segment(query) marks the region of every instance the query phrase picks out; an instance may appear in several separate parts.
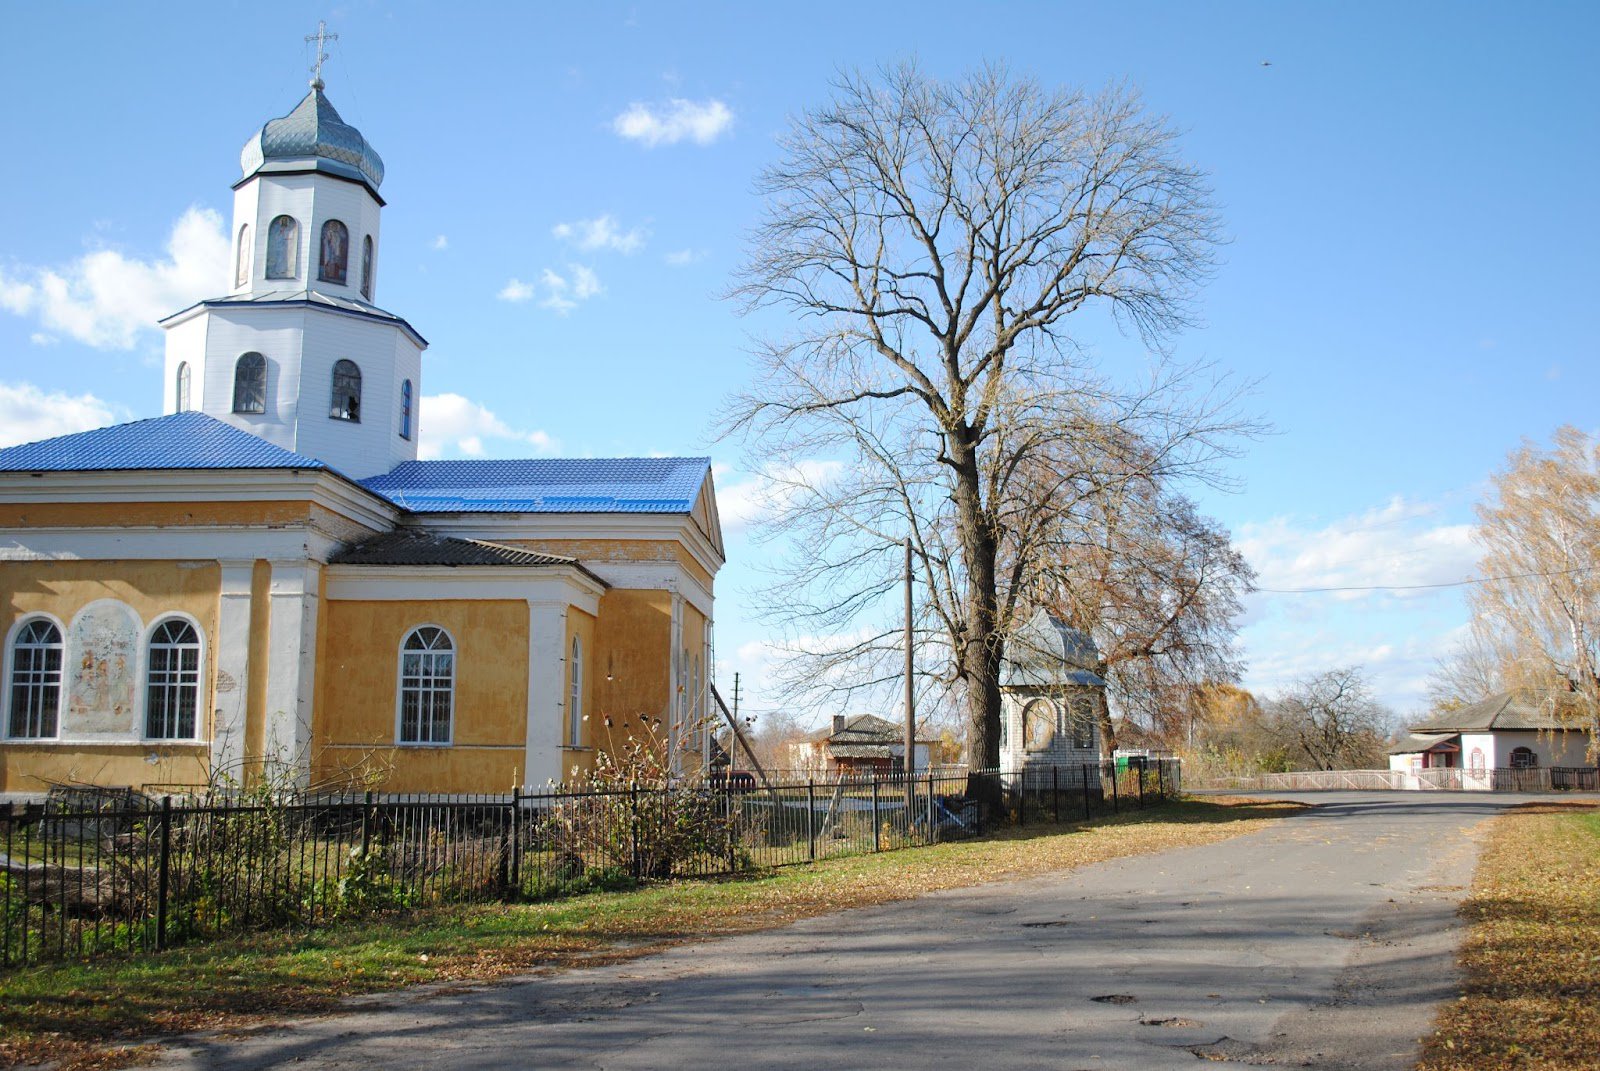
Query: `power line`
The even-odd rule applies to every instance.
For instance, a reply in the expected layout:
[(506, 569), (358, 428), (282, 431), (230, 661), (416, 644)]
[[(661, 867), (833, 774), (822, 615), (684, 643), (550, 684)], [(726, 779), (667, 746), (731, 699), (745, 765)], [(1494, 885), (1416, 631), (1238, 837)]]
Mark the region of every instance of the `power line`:
[(1593, 571), (1596, 566), (1581, 566), (1568, 569), (1465, 579), (1459, 581), (1402, 585), (1329, 586), (1288, 589), (1268, 588), (1255, 588), (1257, 592), (1279, 594), (1302, 594), (1321, 593), (1418, 590), (1452, 588), (1508, 580), (1555, 577)]

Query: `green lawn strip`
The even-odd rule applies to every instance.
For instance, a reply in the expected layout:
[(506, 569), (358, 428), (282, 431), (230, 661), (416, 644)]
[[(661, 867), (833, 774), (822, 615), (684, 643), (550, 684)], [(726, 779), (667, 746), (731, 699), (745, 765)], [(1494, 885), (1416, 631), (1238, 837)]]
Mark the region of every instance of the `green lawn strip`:
[(0, 1062), (61, 1061), (64, 1068), (110, 1067), (133, 1061), (138, 1054), (105, 1048), (178, 1031), (246, 1025), (264, 1016), (330, 1011), (347, 997), (426, 982), (486, 980), (535, 969), (568, 967), (634, 956), (688, 939), (767, 928), (823, 912), (908, 898), (924, 892), (1052, 871), (1134, 854), (1208, 843), (1246, 832), (1295, 809), (1295, 805), (1190, 799), (1083, 825), (1009, 827), (988, 838), (789, 867), (731, 879), (678, 881), (541, 903), (475, 905), (334, 925), (307, 933), (263, 933), (160, 953), (39, 966), (0, 975)]
[(1592, 805), (1534, 804), (1493, 820), (1463, 915), (1471, 927), (1462, 949), (1463, 996), (1442, 1011), (1434, 1035), (1428, 1039), (1419, 1071), (1580, 1071), (1600, 1067), (1600, 814)]

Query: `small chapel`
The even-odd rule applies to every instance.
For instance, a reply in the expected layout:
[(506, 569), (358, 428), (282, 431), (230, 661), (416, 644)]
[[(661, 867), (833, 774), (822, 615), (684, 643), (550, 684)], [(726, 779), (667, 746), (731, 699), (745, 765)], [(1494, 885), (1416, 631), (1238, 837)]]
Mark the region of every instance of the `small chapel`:
[(638, 733), (660, 742), (674, 771), (691, 772), (709, 760), (714, 579), (725, 559), (709, 457), (419, 461), (424, 337), (406, 318), (379, 306), (383, 161), (372, 145), (333, 108), (319, 74), (290, 113), (265, 123), (245, 143), (234, 193), (230, 278), (217, 280), (219, 294), (166, 317), (162, 416), (0, 450), (0, 732), (0, 794), (33, 797), (65, 785), (177, 792), (262, 779), (320, 791), (365, 788), (387, 793), (491, 792), (581, 780), (602, 753)]

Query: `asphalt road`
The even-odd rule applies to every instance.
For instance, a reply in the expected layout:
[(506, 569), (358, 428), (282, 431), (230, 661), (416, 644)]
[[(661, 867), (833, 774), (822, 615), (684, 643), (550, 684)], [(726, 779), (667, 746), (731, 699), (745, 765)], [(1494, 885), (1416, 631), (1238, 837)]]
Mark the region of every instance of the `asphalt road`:
[(1310, 793), (1317, 809), (1220, 844), (1116, 861), (1057, 875), (930, 895), (918, 900), (816, 918), (775, 931), (716, 940), (626, 963), (458, 991), (389, 996), (348, 1014), (266, 1029), (241, 1039), (189, 1038), (169, 1049), (165, 1068), (298, 1069), (685, 1069), (1115, 1069), (1121, 1071), (1271, 1066), (1365, 1069), (1410, 1069), (1438, 1004), (1457, 995), (1453, 956), (1461, 934), (1454, 912), (1470, 881), (1481, 820), (1528, 797), (1435, 793)]

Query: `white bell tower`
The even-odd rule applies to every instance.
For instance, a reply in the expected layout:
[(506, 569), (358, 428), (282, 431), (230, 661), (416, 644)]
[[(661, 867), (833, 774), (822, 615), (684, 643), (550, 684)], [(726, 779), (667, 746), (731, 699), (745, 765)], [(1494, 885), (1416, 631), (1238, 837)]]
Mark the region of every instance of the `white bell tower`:
[(428, 344), (407, 321), (374, 305), (379, 266), (382, 160), (357, 129), (345, 123), (324, 94), (321, 76), (326, 30), (320, 26), (311, 92), (286, 116), (268, 122), (248, 140), (241, 155), (242, 177), (235, 187), (229, 288), (224, 296), (206, 300), (160, 322), (167, 331), (163, 412), (196, 409), (292, 451), (315, 457), (353, 478), (366, 478), (417, 458), (422, 351)]

